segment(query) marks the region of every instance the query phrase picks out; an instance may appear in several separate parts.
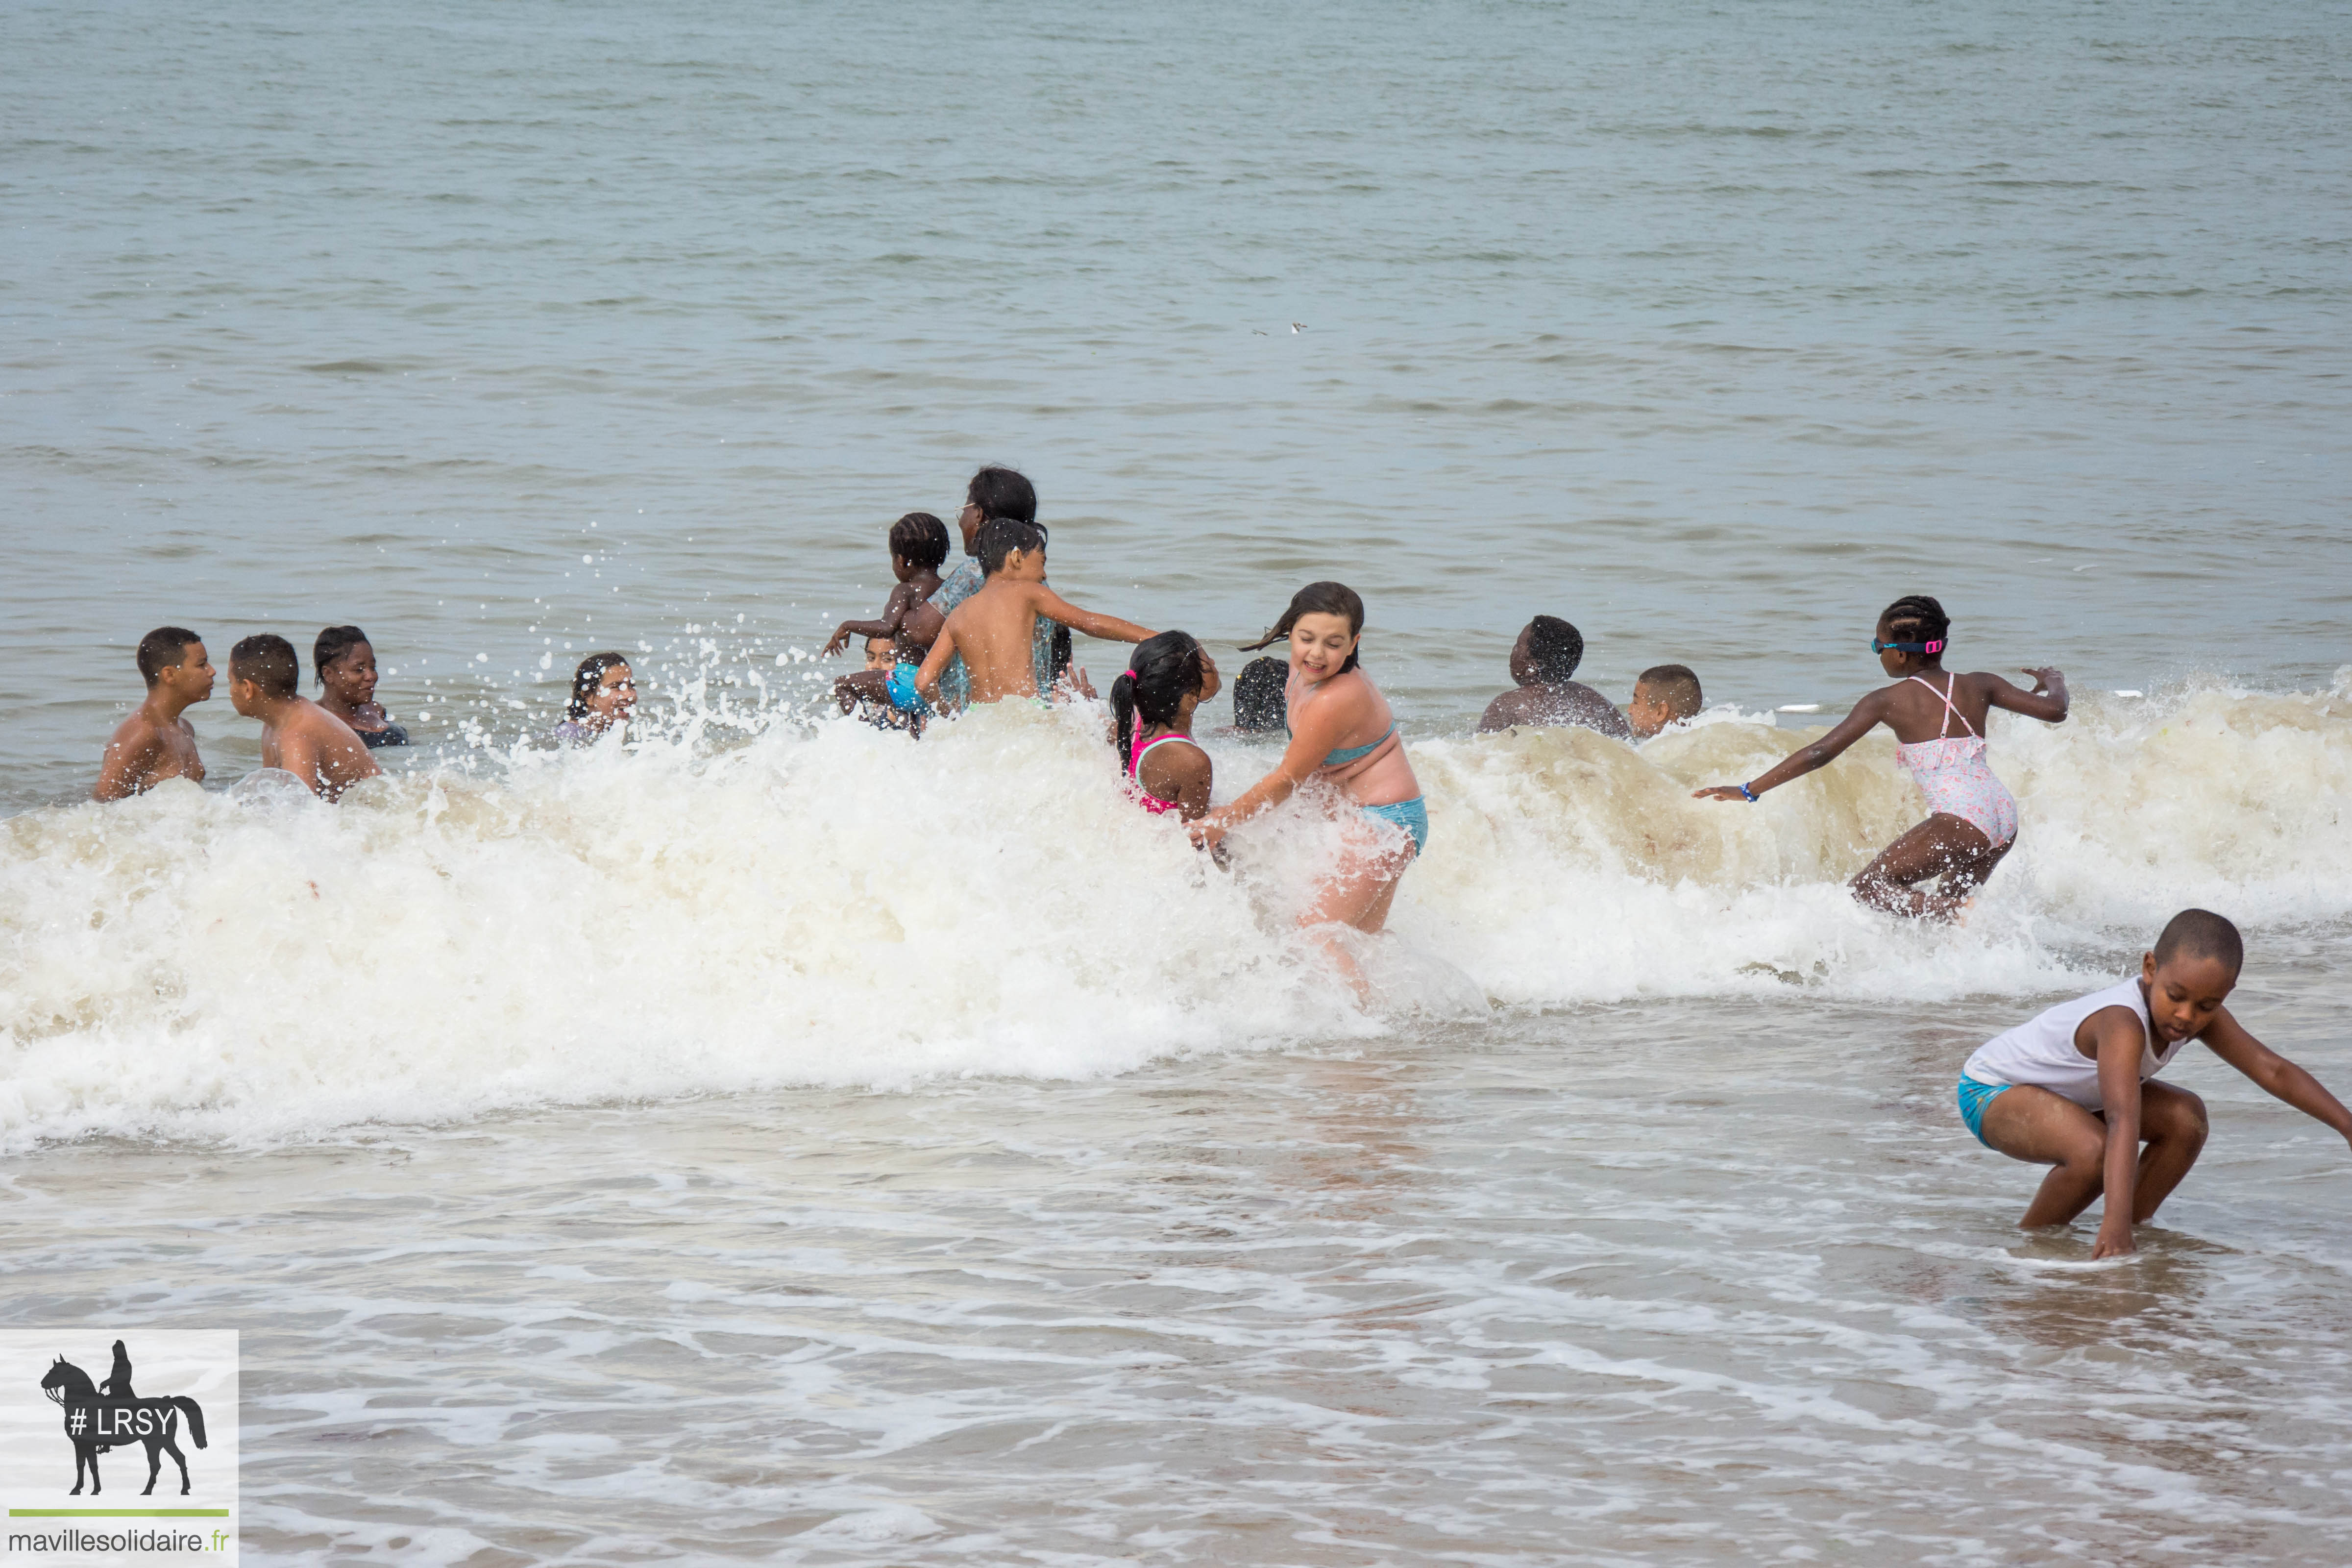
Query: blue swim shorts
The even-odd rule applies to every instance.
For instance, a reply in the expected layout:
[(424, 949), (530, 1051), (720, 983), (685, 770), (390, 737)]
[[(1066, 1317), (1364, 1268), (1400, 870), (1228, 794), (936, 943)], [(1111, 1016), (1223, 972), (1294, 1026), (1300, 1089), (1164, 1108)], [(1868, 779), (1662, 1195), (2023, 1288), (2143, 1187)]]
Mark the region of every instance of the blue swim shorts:
[(1364, 815), (1386, 822), (1405, 831), (1412, 839), (1417, 854), (1425, 851), (1430, 833), (1429, 820), (1424, 797), (1415, 797), (1408, 801), (1383, 805), (1364, 805), (1360, 808)]
[(915, 714), (928, 716), (932, 712), (931, 704), (922, 697), (916, 685), (914, 667), (904, 662), (894, 666), (887, 684), (887, 695), (894, 708)]
[(2013, 1086), (1986, 1084), (1962, 1074), (1958, 1079), (1957, 1095), (1959, 1111), (1969, 1131), (1988, 1148), (1992, 1147), (1983, 1135), (1982, 1120), (1985, 1107), (1991, 1100)]

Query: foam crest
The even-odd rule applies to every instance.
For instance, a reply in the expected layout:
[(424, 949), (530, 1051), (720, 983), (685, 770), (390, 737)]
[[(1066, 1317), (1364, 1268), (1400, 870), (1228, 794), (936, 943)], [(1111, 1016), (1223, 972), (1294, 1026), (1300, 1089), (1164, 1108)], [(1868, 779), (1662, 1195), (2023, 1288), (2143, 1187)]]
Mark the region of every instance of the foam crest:
[[(1999, 725), (1993, 759), (2024, 802), (2024, 837), (1961, 929), (1913, 927), (1856, 907), (1842, 882), (1922, 809), (1882, 736), (1756, 807), (1690, 800), (1696, 784), (1752, 776), (1804, 736), (1727, 714), (1633, 750), (1579, 730), (1414, 742), (1436, 837), (1399, 899), (1392, 937), (1369, 945), (1380, 1005), (1360, 1013), (1290, 930), (1298, 900), (1340, 829), (1311, 799), (1237, 837), (1234, 870), (1214, 869), (1171, 822), (1134, 809), (1092, 716), (1004, 705), (909, 742), (849, 722), (681, 722), (674, 733), (564, 753), (520, 749), (367, 784), (340, 806), (174, 784), (123, 805), (35, 810), (0, 823), (1, 1139), (142, 1131), (268, 1137), (371, 1119), (447, 1118), (551, 1101), (656, 1097), (791, 1083), (903, 1085), (939, 1075), (1094, 1076), (1168, 1054), (1377, 1035), (1395, 1015), (1698, 994), (1917, 999), (2050, 991), (2097, 972), (2172, 908), (2200, 900), (2255, 921), (2330, 921), (2352, 912), (2352, 695), (2266, 696), (2204, 688), (2160, 702), (2085, 701), (2067, 726)], [(1226, 798), (1273, 761), (1268, 749), (1212, 742)]]

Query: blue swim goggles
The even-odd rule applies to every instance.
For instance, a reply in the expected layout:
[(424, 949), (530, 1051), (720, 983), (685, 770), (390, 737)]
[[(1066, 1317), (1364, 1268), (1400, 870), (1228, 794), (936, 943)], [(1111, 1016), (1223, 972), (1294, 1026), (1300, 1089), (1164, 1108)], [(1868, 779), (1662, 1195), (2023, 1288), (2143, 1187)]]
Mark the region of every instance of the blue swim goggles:
[(1944, 650), (1946, 644), (1944, 639), (1907, 642), (1883, 642), (1874, 637), (1870, 643), (1874, 655), (1891, 650), (1926, 655), (1940, 654)]

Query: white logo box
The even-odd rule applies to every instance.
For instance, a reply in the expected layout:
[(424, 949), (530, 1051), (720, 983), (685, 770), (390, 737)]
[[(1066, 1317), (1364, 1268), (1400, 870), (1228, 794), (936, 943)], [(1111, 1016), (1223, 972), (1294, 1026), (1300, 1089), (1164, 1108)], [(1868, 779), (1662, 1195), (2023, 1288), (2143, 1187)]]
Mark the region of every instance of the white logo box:
[[(234, 1331), (98, 1327), (0, 1330), (0, 1562), (100, 1563), (233, 1563), (237, 1560), (238, 1335)], [(132, 1398), (121, 1398), (113, 1386), (118, 1340), (126, 1351)], [(79, 1425), (92, 1451), (84, 1451), (68, 1430)], [(149, 1487), (150, 1437), (158, 1468)], [(187, 1490), (183, 1494), (182, 1470), (172, 1447), (185, 1460)]]

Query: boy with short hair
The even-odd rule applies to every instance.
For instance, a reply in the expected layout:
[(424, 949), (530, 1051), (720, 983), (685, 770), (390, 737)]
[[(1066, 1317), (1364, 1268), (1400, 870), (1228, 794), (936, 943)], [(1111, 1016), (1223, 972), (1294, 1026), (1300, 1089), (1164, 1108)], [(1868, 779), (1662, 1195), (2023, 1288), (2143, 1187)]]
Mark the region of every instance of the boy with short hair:
[(1033, 647), (1037, 620), (1042, 616), (1091, 637), (1127, 643), (1141, 642), (1154, 634), (1138, 625), (1070, 605), (1045, 584), (1045, 541), (1035, 524), (999, 517), (982, 526), (976, 542), (985, 580), (982, 587), (951, 611), (914, 681), (919, 692), (927, 701), (939, 701), (940, 679), (951, 658), (961, 656), (971, 671), (971, 702), (990, 703), (1010, 697), (1038, 697)]
[(919, 721), (929, 710), (914, 690), (912, 669), (928, 653), (946, 618), (930, 601), (942, 584), (939, 570), (948, 552), (946, 526), (932, 514), (916, 512), (904, 515), (888, 531), (892, 570), (898, 581), (879, 617), (869, 621), (843, 621), (822, 651), (827, 658), (843, 651), (853, 636), (891, 638), (894, 657), (877, 667), (869, 640), (867, 668), (835, 680), (835, 694), (844, 714), (864, 704), (899, 726)]
[(1508, 668), (1517, 688), (1495, 699), (1480, 720), (1478, 732), (1493, 732), (1522, 725), (1540, 727), (1581, 726), (1625, 742), (1634, 738), (1625, 717), (1600, 692), (1571, 679), (1585, 648), (1580, 632), (1572, 625), (1553, 616), (1538, 615), (1522, 630), (1510, 651)]
[(137, 645), (136, 662), (149, 692), (145, 700), (115, 730), (103, 753), (100, 774), (92, 790), (92, 798), (106, 803), (145, 792), (169, 778), (184, 777), (200, 784), (205, 774), (192, 726), (184, 716), (186, 708), (210, 699), (215, 676), (201, 639), (193, 632), (179, 626), (163, 626), (147, 633)]
[(273, 634), (259, 634), (241, 639), (232, 649), (229, 671), (231, 702), (240, 715), (262, 721), (262, 766), (291, 772), (321, 798), (333, 801), (358, 781), (382, 774), (364, 744), (348, 725), (299, 693), (299, 666), (291, 643)]
[(1648, 741), (1671, 724), (1687, 721), (1703, 710), (1704, 703), (1700, 684), (1694, 671), (1680, 664), (1668, 664), (1649, 668), (1638, 677), (1626, 716), (1636, 740)]
[(2021, 1229), (2066, 1224), (2105, 1193), (2106, 1205), (2093, 1252), (2095, 1259), (2134, 1252), (2133, 1226), (2148, 1220), (2195, 1163), (2210, 1129), (2200, 1098), (2155, 1078), (2190, 1040), (2199, 1040), (2266, 1092), (2333, 1128), (2352, 1145), (2352, 1114), (2309, 1073), (2253, 1038), (2222, 1005), (2242, 968), (2242, 940), (2231, 921), (2210, 911), (2192, 908), (2175, 915), (2133, 979), (2050, 1009), (1982, 1046), (1968, 1060), (1957, 1086), (1961, 1118), (1985, 1145), (2018, 1160), (2053, 1166), (2020, 1223)]

